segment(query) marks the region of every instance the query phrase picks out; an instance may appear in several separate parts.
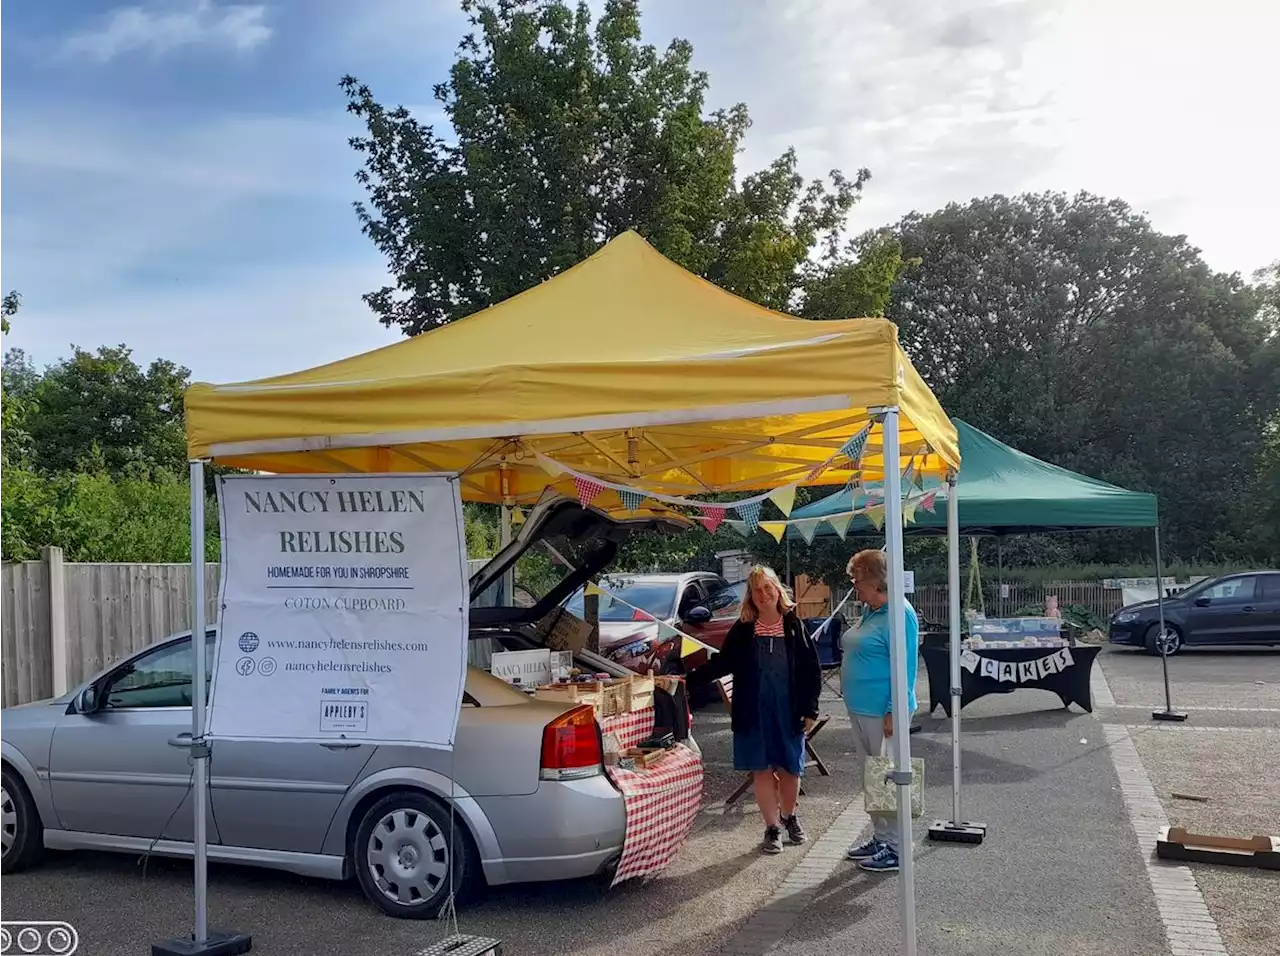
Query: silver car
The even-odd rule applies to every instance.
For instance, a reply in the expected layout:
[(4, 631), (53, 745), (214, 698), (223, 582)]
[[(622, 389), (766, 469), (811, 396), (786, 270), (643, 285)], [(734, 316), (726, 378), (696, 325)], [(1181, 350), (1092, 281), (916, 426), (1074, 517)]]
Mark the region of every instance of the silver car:
[[(477, 668), (470, 667), (454, 753), (337, 740), (332, 743), (213, 742), (210, 766), (209, 858), (334, 879), (356, 877), (368, 897), (394, 917), (436, 916), (453, 886), (459, 899), (487, 885), (584, 877), (608, 873), (620, 857), (626, 825), (622, 797), (603, 772), (600, 733), (591, 710), (534, 700)], [(3, 873), (15, 872), (35, 862), (43, 849), (92, 849), (191, 857), (193, 850), (191, 738), (192, 643), (190, 631), (159, 642), (116, 664), (66, 696), (4, 710), (2, 729)], [(560, 539), (561, 553), (576, 545), (575, 562), (562, 564), (563, 580), (533, 607), (476, 607), (472, 613), (472, 650), (538, 647), (537, 623), (613, 557), (621, 537), (636, 530), (670, 525), (669, 517), (619, 524), (572, 501), (557, 499), (538, 505), (515, 541), (472, 579), (473, 599), (486, 590), (534, 543)], [(204, 650), (211, 665), (217, 633), (209, 630)], [(591, 654), (592, 667), (623, 673)]]

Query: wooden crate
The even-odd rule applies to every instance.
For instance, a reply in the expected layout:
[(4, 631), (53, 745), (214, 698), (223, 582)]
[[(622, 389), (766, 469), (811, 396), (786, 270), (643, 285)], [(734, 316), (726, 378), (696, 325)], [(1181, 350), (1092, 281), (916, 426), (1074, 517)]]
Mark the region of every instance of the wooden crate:
[(616, 692), (608, 690), (608, 685), (599, 681), (592, 682), (564, 683), (541, 685), (535, 690), (535, 698), (566, 704), (589, 704), (595, 709), (598, 716), (609, 716), (617, 711), (609, 709), (616, 706)]
[(626, 692), (623, 712), (634, 712), (654, 707), (655, 679), (650, 676), (633, 676), (626, 679)]

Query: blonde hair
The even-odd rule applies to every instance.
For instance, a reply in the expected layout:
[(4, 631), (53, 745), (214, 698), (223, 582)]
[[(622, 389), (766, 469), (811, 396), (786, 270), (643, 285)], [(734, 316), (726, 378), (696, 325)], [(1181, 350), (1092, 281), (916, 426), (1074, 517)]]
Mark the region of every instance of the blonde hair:
[(877, 549), (866, 549), (858, 552), (852, 556), (847, 565), (846, 572), (851, 578), (856, 578), (875, 583), (876, 589), (882, 592), (887, 592), (887, 556), (884, 552)]
[(747, 622), (754, 622), (759, 617), (759, 610), (754, 603), (753, 588), (761, 577), (767, 578), (777, 588), (779, 595), (778, 608), (779, 612), (784, 614), (796, 607), (795, 603), (788, 588), (782, 583), (776, 572), (771, 568), (760, 564), (751, 569), (746, 580), (747, 585), (740, 612), (740, 620)]

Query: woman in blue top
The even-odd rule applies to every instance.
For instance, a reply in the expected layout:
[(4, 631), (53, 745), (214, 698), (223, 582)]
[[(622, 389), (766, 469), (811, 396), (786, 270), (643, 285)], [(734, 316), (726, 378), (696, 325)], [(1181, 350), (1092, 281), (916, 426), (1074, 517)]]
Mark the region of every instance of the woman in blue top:
[[(853, 556), (846, 567), (858, 598), (864, 604), (864, 613), (857, 627), (848, 629), (842, 638), (843, 654), (841, 669), (842, 690), (850, 717), (856, 749), (862, 759), (858, 779), (863, 779), (866, 756), (883, 756), (885, 741), (893, 736), (895, 723), (891, 702), (891, 650), (886, 555), (878, 550), (863, 550)], [(893, 816), (873, 814), (873, 837), (867, 843), (850, 848), (847, 855), (864, 869), (874, 872), (896, 872), (899, 867), (899, 837)], [(911, 717), (917, 705), (915, 687), (918, 665), (918, 617), (911, 604), (904, 601), (908, 698), (907, 713), (900, 715), (897, 726), (905, 732), (909, 729)]]

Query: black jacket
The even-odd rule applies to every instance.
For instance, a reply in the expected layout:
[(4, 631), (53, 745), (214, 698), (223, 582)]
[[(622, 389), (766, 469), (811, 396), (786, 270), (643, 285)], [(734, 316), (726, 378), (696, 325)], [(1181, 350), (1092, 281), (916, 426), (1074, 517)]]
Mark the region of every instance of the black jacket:
[[(734, 678), (731, 713), (731, 724), (734, 732), (749, 732), (755, 728), (758, 714), (759, 676), (757, 657), (761, 640), (755, 637), (754, 622), (738, 621), (728, 632), (721, 651), (687, 676), (689, 685), (709, 684), (718, 678), (732, 674)], [(784, 615), (784, 644), (787, 654), (794, 725), (797, 732), (803, 730), (803, 719), (819, 717), (818, 704), (821, 687), (821, 668), (816, 647), (797, 615), (790, 612)]]

